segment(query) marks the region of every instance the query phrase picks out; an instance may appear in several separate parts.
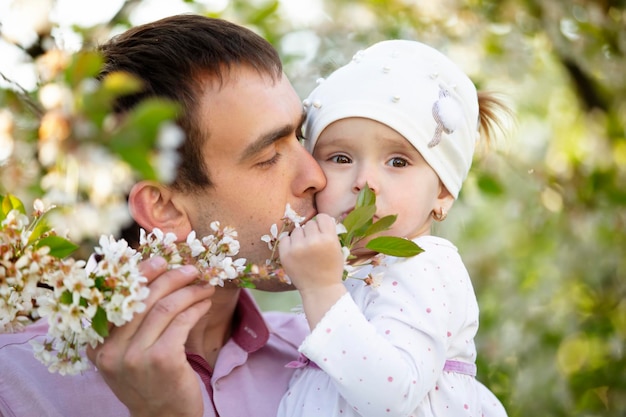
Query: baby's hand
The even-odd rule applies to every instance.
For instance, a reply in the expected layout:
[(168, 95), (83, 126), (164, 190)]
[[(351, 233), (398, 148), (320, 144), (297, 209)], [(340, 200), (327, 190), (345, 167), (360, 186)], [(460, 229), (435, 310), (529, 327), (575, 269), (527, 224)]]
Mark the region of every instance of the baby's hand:
[(327, 214), (321, 213), (301, 227), (293, 230), (290, 235), (282, 238), (278, 246), (281, 263), (286, 273), (294, 284), (301, 292), (310, 289), (318, 290), (326, 286), (341, 283), (343, 270), (344, 260), (337, 234), (335, 220)]
[(280, 259), (285, 271), (299, 291), (302, 299), (303, 307), (309, 325), (312, 330), (325, 314), (346, 292), (342, 279), (344, 260), (336, 230), (335, 220), (326, 214), (318, 214), (316, 218), (306, 223), (303, 227), (294, 229), (290, 235), (282, 238), (279, 243), (279, 251)]

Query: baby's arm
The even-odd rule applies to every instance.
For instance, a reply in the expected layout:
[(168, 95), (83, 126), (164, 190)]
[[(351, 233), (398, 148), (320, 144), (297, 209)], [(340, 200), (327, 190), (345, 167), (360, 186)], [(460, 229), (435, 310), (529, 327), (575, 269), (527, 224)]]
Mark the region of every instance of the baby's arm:
[(310, 220), (303, 227), (294, 229), (290, 235), (282, 238), (279, 243), (279, 249), (280, 259), (285, 271), (301, 294), (304, 310), (310, 327), (312, 330), (324, 315), (346, 292), (342, 279), (344, 260), (336, 230), (335, 219), (325, 214), (318, 214), (315, 219)]
[(364, 283), (349, 279), (347, 285), (361, 288), (343, 296), (327, 313), (300, 346), (299, 351), (330, 376), (343, 399), (363, 416), (405, 416), (413, 412), (435, 386), (437, 380), (442, 373), (450, 341), (471, 318), (466, 318), (466, 305), (472, 296), (466, 284), (458, 282), (461, 277), (445, 270), (452, 261), (443, 254), (433, 254), (429, 247), (426, 252), (410, 259), (394, 261), (388, 258), (385, 273), (379, 287), (362, 287)]

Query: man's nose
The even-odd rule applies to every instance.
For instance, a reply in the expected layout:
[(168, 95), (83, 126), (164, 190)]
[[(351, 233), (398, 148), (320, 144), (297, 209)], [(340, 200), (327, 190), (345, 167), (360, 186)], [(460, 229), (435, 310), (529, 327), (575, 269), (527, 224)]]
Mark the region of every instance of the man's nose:
[(301, 157), (296, 161), (298, 165), (297, 168), (297, 177), (296, 182), (298, 183), (298, 187), (303, 193), (309, 191), (315, 193), (323, 189), (326, 185), (326, 178), (320, 166), (310, 153), (303, 147), (300, 148)]

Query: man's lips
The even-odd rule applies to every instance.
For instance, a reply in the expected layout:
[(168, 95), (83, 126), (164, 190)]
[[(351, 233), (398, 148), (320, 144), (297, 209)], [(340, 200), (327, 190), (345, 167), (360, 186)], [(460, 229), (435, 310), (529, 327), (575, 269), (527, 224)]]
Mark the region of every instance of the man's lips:
[(315, 217), (318, 213), (316, 210), (314, 210), (309, 214), (304, 216), (304, 221), (301, 223), (304, 224), (306, 223)]

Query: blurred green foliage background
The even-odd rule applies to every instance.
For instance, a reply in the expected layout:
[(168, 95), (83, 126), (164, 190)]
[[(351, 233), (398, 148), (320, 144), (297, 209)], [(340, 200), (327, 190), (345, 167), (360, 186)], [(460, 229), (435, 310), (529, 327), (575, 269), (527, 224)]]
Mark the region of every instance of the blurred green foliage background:
[[(303, 99), (315, 85), (315, 80), (348, 61), (355, 52), (376, 41), (393, 38), (416, 39), (438, 48), (460, 64), (480, 89), (497, 91), (516, 112), (508, 135), (477, 154), (472, 171), (449, 217), (435, 232), (456, 242), (472, 276), (481, 310), (481, 325), (477, 339), (479, 378), (502, 400), (510, 416), (626, 416), (626, 57), (626, 2), (622, 0), (468, 0), (415, 1), (403, 0), (231, 1), (210, 9), (205, 2), (184, 2), (195, 12), (229, 19), (250, 27), (274, 43), (285, 61), (285, 71)], [(130, 25), (129, 16), (142, 0), (127, 0), (110, 22), (90, 28), (74, 28), (83, 36), (85, 48)], [(257, 297), (264, 309), (288, 310), (299, 304), (296, 293), (273, 295), (257, 293)], [(51, 35), (49, 28), (38, 34), (38, 41), (24, 50), (34, 59), (44, 52)], [(0, 91), (0, 105), (6, 105), (6, 88)], [(5, 175), (0, 190), (9, 188)]]

